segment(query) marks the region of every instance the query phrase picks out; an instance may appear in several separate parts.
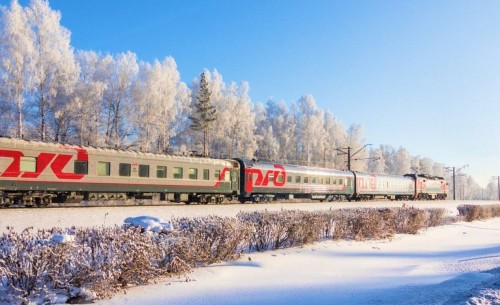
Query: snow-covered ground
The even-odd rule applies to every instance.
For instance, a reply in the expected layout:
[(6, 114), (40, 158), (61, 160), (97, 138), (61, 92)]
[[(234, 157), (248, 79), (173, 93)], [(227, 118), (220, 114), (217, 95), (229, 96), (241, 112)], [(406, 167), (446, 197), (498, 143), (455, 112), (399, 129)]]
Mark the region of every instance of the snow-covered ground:
[[(360, 242), (348, 241), (327, 241), (304, 247), (260, 253), (251, 253), (234, 262), (223, 263), (199, 269), (185, 277), (171, 279), (154, 285), (132, 288), (110, 300), (101, 300), (100, 304), (269, 304), (465, 304), (467, 300), (473, 301), (471, 293), (484, 296), (482, 300), (470, 304), (500, 304), (500, 271), (489, 271), (500, 266), (500, 219), (467, 223), (457, 223), (429, 229), (418, 235), (399, 235), (393, 240)], [(489, 297), (490, 303), (485, 302)]]
[(500, 204), (499, 201), (412, 201), (403, 202), (382, 201), (378, 202), (340, 202), (322, 203), (318, 202), (310, 203), (290, 203), (254, 204), (210, 205), (195, 205), (147, 206), (105, 207), (67, 208), (0, 209), (0, 233), (5, 232), (7, 226), (12, 226), (17, 232), (29, 227), (36, 229), (46, 229), (54, 227), (89, 226), (105, 226), (122, 225), (126, 218), (146, 215), (168, 220), (174, 217), (196, 217), (213, 215), (234, 217), (239, 211), (249, 212), (258, 210), (277, 211), (284, 209), (315, 210), (349, 208), (353, 207), (360, 208), (413, 206), (420, 208), (446, 208), (452, 213), (456, 213), (456, 206), (463, 204), (476, 204), (480, 205), (491, 204)]
[[(102, 304), (341, 304), (465, 304), (466, 300), (473, 301), (472, 297), (483, 295), (482, 299), (470, 304), (500, 304), (500, 271), (492, 269), (500, 268), (500, 219), (467, 223), (456, 223), (426, 230), (417, 235), (398, 235), (392, 240), (360, 242), (350, 241), (326, 241), (303, 247), (260, 253), (249, 253), (237, 261), (218, 264), (199, 269), (181, 278), (165, 279), (154, 285), (130, 288), (111, 299), (98, 302)], [(172, 217), (191, 217), (211, 215), (234, 216), (240, 211), (295, 209), (307, 210), (332, 209), (351, 207), (402, 206), (401, 202), (338, 203), (196, 206), (74, 208), (64, 209), (0, 209), (0, 232), (4, 232), (7, 226), (12, 226), (18, 231), (30, 226), (41, 228), (80, 226), (122, 225), (127, 217), (150, 216), (168, 221)], [(444, 207), (452, 214), (456, 214), (456, 206), (462, 204), (496, 204), (500, 202), (459, 202), (448, 201), (405, 203), (419, 207)], [(487, 303), (488, 298), (496, 301)]]

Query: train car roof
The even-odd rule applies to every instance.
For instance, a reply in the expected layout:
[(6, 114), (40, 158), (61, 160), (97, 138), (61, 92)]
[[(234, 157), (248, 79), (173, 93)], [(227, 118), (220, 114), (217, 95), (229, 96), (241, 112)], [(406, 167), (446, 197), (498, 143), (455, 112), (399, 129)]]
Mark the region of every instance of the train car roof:
[(147, 159), (164, 159), (172, 161), (205, 164), (222, 165), (235, 164), (231, 160), (217, 159), (202, 157), (197, 157), (173, 155), (138, 151), (115, 148), (107, 148), (88, 146), (84, 146), (69, 144), (65, 144), (32, 140), (4, 137), (0, 137), (0, 147), (5, 147), (22, 149), (49, 150), (59, 151), (62, 149), (73, 149), (78, 150), (82, 149), (86, 150), (89, 155), (104, 155), (123, 156)]
[(351, 171), (338, 170), (338, 169), (318, 167), (287, 164), (268, 162), (262, 162), (251, 160), (242, 160), (246, 166), (250, 168), (255, 167), (266, 168), (274, 168), (274, 165), (279, 165), (284, 167), (287, 171), (296, 172), (301, 172), (316, 173), (320, 175), (328, 173), (333, 174), (331, 173), (342, 175), (352, 175)]
[(361, 172), (355, 171), (355, 174), (358, 175), (370, 176), (373, 175), (377, 177), (381, 177), (386, 178), (384, 177), (395, 178), (399, 178), (403, 179), (406, 178), (411, 179), (411, 177), (401, 175), (383, 174), (377, 173), (373, 173)]

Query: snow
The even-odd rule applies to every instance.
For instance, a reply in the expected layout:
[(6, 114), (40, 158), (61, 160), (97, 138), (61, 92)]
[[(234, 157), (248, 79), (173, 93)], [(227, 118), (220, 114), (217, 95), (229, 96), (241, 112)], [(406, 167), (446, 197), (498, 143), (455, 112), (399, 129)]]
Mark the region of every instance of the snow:
[[(346, 241), (327, 241), (304, 247), (260, 253), (250, 253), (236, 261), (223, 263), (199, 269), (183, 278), (174, 278), (158, 284), (128, 289), (126, 294), (120, 294), (111, 300), (102, 301), (97, 304), (253, 304), (464, 304), (498, 304), (500, 274), (489, 271), (500, 266), (500, 218), (486, 221), (467, 223), (457, 223), (429, 229), (418, 235), (399, 235), (393, 240), (360, 242)], [(484, 281), (489, 287), (481, 288)]]
[(146, 231), (157, 232), (170, 231), (173, 229), (171, 224), (169, 221), (160, 219), (160, 218), (149, 216), (139, 216), (135, 217), (129, 217), (124, 220), (125, 224), (129, 224), (135, 227), (141, 227)]
[[(500, 219), (492, 219), (487, 221), (463, 222), (428, 229), (417, 235), (398, 235), (391, 240), (357, 242), (353, 241), (326, 241), (302, 247), (259, 253), (246, 253), (241, 259), (200, 268), (182, 277), (166, 278), (150, 286), (132, 287), (110, 299), (100, 301), (96, 304), (277, 304), (499, 304), (500, 262)], [(153, 230), (161, 228), (172, 229), (169, 219), (173, 217), (194, 217), (211, 215), (234, 216), (240, 211), (260, 210), (277, 211), (283, 209), (315, 210), (344, 208), (348, 207), (401, 206), (403, 202), (365, 203), (269, 204), (250, 205), (178, 206), (73, 208), (67, 209), (2, 209), (0, 220), (0, 231), (5, 231), (7, 226), (13, 226), (18, 232), (29, 226), (40, 228), (83, 226), (111, 226), (129, 223)], [(456, 206), (460, 204), (498, 204), (498, 202), (447, 202), (415, 203), (416, 207), (444, 207), (450, 215), (457, 215)], [(51, 237), (52, 242), (71, 242), (72, 235), (66, 234), (56, 234)]]
[(74, 235), (60, 233), (51, 236), (50, 241), (51, 239), (51, 242), (59, 244), (64, 243), (70, 243), (74, 241), (75, 239)]
[(59, 208), (27, 209), (2, 209), (0, 213), (0, 233), (6, 232), (8, 226), (13, 227), (15, 231), (19, 232), (28, 227), (35, 229), (49, 229), (53, 227), (73, 227), (112, 226), (116, 225), (121, 226), (126, 218), (145, 215), (149, 215), (163, 219), (170, 219), (174, 217), (199, 217), (211, 215), (234, 217), (241, 211), (245, 212), (258, 211), (279, 211), (283, 209), (292, 209), (312, 211), (317, 210), (352, 208), (390, 207), (413, 206), (420, 208), (445, 208), (450, 216), (457, 215), (457, 206), (463, 204), (500, 204), (500, 201), (436, 201), (404, 202), (380, 201), (382, 202), (335, 202), (293, 203), (249, 204), (214, 205), (190, 205), (178, 204), (166, 206), (141, 206), (113, 207)]

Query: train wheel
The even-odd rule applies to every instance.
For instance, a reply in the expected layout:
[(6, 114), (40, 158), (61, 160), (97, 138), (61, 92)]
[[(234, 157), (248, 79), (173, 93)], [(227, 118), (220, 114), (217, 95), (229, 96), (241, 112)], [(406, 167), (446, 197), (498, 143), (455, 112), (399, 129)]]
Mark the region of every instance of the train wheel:
[(11, 201), (10, 198), (6, 197), (7, 198), (2, 198), (2, 203), (1, 201), (0, 207), (9, 207), (11, 205)]

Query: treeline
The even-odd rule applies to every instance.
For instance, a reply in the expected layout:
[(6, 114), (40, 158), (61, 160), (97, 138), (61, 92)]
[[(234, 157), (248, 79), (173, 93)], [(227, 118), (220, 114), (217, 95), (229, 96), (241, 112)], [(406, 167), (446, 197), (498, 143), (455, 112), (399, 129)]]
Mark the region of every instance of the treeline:
[[(192, 131), (190, 122), (200, 85), (200, 77), (187, 84), (182, 81), (175, 61), (171, 56), (151, 63), (140, 61), (134, 53), (106, 54), (85, 50), (76, 50), (71, 46), (70, 32), (60, 24), (61, 13), (51, 9), (48, 2), (43, 0), (32, 0), (27, 7), (23, 7), (15, 0), (7, 7), (2, 7), (0, 19), (0, 135), (55, 142), (181, 154), (203, 151), (203, 133)], [(283, 101), (268, 100), (265, 104), (252, 102), (249, 93), (250, 88), (247, 82), (226, 82), (218, 71), (204, 71), (210, 90), (211, 101), (217, 110), (216, 119), (209, 132), (209, 152), (212, 157), (242, 157), (298, 164), (346, 169), (346, 156), (335, 149), (348, 147), (358, 149), (364, 146), (363, 128), (357, 124), (346, 128), (332, 113), (319, 108), (311, 95), (301, 97), (288, 105)], [(399, 174), (418, 172), (441, 176), (447, 175), (442, 164), (436, 163), (430, 159), (412, 155), (404, 148), (395, 149), (389, 146), (360, 150), (352, 164), (353, 170)], [(478, 185), (468, 176), (467, 199), (477, 195)]]

